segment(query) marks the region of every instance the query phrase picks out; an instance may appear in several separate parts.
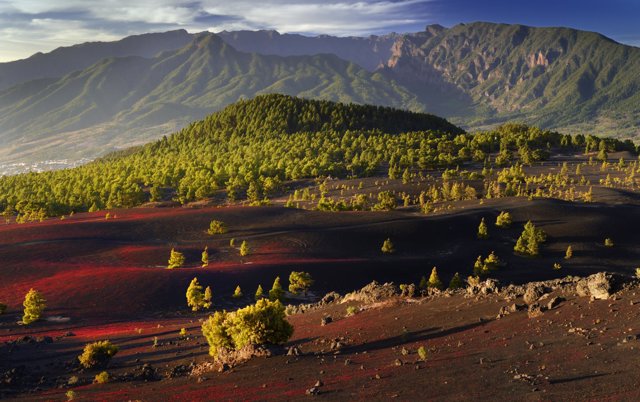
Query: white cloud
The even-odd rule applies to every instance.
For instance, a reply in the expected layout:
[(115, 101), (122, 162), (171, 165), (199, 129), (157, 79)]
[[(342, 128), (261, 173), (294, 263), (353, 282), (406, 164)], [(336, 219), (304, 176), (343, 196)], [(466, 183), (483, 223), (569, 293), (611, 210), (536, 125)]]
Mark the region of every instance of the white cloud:
[(206, 30), (214, 31), (248, 29), (275, 29), (282, 32), (341, 35), (365, 35), (424, 24), (427, 16), (422, 5), (431, 0), (261, 0), (203, 0), (199, 1), (177, 0), (90, 0), (0, 0), (0, 62), (26, 57), (38, 51), (49, 51), (56, 47), (97, 40), (112, 40), (133, 34), (182, 28), (195, 32)]

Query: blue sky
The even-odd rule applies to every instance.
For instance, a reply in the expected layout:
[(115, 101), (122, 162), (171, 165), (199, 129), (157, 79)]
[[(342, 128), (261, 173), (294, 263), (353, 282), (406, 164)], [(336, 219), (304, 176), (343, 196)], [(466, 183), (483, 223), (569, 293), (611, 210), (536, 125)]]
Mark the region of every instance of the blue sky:
[(600, 32), (620, 42), (640, 46), (640, 0), (489, 0), (207, 0), (9, 0), (0, 0), (0, 61), (8, 61), (26, 57), (38, 51), (49, 51), (59, 46), (66, 46), (87, 41), (114, 40), (133, 34), (184, 28), (191, 32), (248, 29), (275, 29), (281, 32), (291, 32), (307, 34), (356, 35), (360, 36), (390, 32), (413, 32), (423, 30), (425, 25), (436, 23), (449, 27), (461, 22), (483, 21), (515, 23), (537, 26), (564, 26)]

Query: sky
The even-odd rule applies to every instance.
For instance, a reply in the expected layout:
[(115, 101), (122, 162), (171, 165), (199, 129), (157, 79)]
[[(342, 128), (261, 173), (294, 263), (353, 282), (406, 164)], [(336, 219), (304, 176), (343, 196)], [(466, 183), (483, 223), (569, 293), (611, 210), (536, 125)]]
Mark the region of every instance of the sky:
[(640, 47), (640, 0), (364, 0), (104, 0), (0, 0), (0, 62), (25, 58), (37, 52), (47, 52), (59, 47), (90, 41), (109, 41), (136, 34), (181, 29), (193, 32), (250, 29), (275, 29), (282, 33), (299, 33), (309, 35), (325, 34), (341, 36), (362, 36), (392, 32), (418, 32), (429, 24), (439, 24), (449, 27), (459, 23), (479, 21), (514, 23), (536, 26), (563, 26), (599, 32), (617, 41)]

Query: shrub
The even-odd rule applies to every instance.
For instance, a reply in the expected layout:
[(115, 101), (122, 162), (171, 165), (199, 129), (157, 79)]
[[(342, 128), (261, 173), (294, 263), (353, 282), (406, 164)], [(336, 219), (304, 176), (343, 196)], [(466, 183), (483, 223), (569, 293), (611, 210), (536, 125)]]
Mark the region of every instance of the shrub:
[(553, 264), (553, 269), (556, 270), (560, 270), (562, 267), (560, 263), (557, 262)]
[(536, 228), (534, 224), (529, 220), (525, 225), (522, 234), (518, 239), (514, 247), (514, 251), (520, 254), (532, 256), (537, 256), (539, 253), (539, 244), (546, 240), (546, 233), (542, 229)]
[(346, 315), (347, 317), (355, 315), (357, 313), (358, 309), (356, 306), (348, 306), (346, 309)]
[(281, 301), (284, 295), (284, 292), (281, 286), (280, 282), (280, 278), (279, 276), (275, 278), (275, 279), (271, 289), (269, 292), (269, 299), (272, 301)]
[(302, 293), (306, 294), (307, 292), (314, 282), (310, 274), (306, 272), (301, 272), (291, 271), (289, 278), (289, 284), (288, 291), (294, 294)]
[(419, 356), (420, 360), (425, 361), (426, 361), (427, 357), (427, 351), (425, 347), (424, 346), (420, 346), (417, 351)]
[(182, 267), (185, 261), (185, 258), (183, 254), (179, 252), (172, 248), (168, 262), (168, 269), (178, 268)]
[(393, 193), (389, 191), (383, 191), (378, 194), (378, 202), (371, 208), (374, 210), (388, 210), (386, 211), (392, 210), (396, 208), (396, 199)]
[(495, 226), (502, 228), (507, 228), (511, 226), (512, 222), (512, 217), (510, 213), (509, 212), (501, 211), (496, 220)]
[(234, 298), (241, 298), (243, 295), (242, 291), (240, 286), (238, 285), (235, 289), (235, 290), (232, 296)]
[(154, 335), (152, 345), (153, 348), (157, 348), (159, 345), (159, 339), (156, 335), (155, 337)]
[(635, 274), (636, 278), (640, 279), (640, 267), (639, 267), (635, 269)]
[(223, 234), (227, 232), (227, 228), (225, 223), (221, 221), (217, 220), (212, 220), (210, 223), (209, 229), (207, 231), (208, 234), (213, 235), (219, 234)]
[(28, 325), (40, 319), (41, 316), (46, 306), (46, 301), (38, 291), (34, 289), (30, 289), (26, 295), (23, 304), (24, 308), (24, 312), (22, 322), (23, 324)]
[(75, 399), (77, 395), (76, 392), (72, 390), (68, 390), (65, 394), (66, 397), (68, 401), (76, 400)]
[(94, 381), (94, 383), (103, 384), (108, 383), (110, 379), (108, 372), (104, 371), (101, 372), (95, 376)]
[(108, 340), (104, 340), (88, 344), (84, 348), (83, 353), (78, 357), (80, 364), (85, 368), (104, 367), (118, 351), (118, 347), (114, 345)]
[(186, 328), (181, 328), (179, 332), (179, 336), (181, 337), (185, 337), (187, 336), (187, 332)]
[(613, 247), (614, 245), (614, 243), (612, 239), (610, 238), (606, 238), (604, 242), (604, 246), (607, 247)]
[(229, 313), (225, 311), (217, 312), (202, 324), (202, 332), (209, 345), (209, 353), (216, 358), (221, 350), (238, 350), (249, 345), (280, 344), (285, 343), (293, 333), (293, 326), (286, 320), (284, 307), (281, 302), (262, 299), (252, 305)]
[(198, 311), (198, 310), (210, 307), (211, 303), (211, 291), (209, 287), (206, 288), (209, 290), (208, 301), (206, 296), (203, 292), (203, 287), (199, 284), (198, 280), (195, 276), (191, 281), (186, 293), (186, 297), (188, 306), (191, 307), (192, 311)]
[(387, 238), (383, 243), (382, 248), (381, 246), (381, 251), (386, 254), (391, 254), (395, 252), (395, 249), (393, 244), (390, 238)]
[(484, 219), (483, 217), (478, 227), (477, 234), (478, 239), (486, 239), (489, 237), (488, 233), (488, 229)]
[(569, 245), (566, 250), (565, 257), (563, 257), (567, 260), (571, 259), (573, 255), (572, 247), (573, 246)]
[(243, 241), (241, 244), (239, 251), (240, 256), (242, 257), (246, 256), (250, 253), (250, 249), (246, 241)]

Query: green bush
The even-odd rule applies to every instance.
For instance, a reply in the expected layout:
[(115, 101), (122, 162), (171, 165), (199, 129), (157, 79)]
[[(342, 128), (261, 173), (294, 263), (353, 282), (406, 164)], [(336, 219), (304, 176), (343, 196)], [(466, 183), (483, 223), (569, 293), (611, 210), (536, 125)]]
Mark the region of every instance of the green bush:
[(382, 248), (381, 246), (381, 251), (386, 254), (391, 254), (395, 252), (395, 249), (393, 244), (390, 238), (387, 238), (383, 243)]
[(509, 212), (501, 211), (496, 220), (495, 226), (502, 228), (507, 228), (511, 226), (512, 222), (512, 217), (510, 213)]
[(34, 289), (30, 289), (28, 293), (25, 295), (25, 299), (23, 303), (24, 308), (24, 312), (22, 322), (23, 324), (28, 325), (40, 319), (42, 313), (46, 306), (46, 300), (42, 297), (41, 293)]
[(305, 294), (307, 292), (314, 282), (310, 274), (306, 272), (302, 272), (292, 271), (289, 277), (289, 292), (296, 294), (301, 292)]
[(223, 234), (227, 232), (227, 228), (225, 223), (221, 221), (217, 220), (212, 220), (210, 223), (209, 229), (207, 231), (208, 234), (213, 235), (219, 234)]
[(425, 347), (424, 346), (420, 346), (418, 349), (418, 355), (420, 359), (420, 360), (425, 361), (427, 358), (427, 351)]
[(254, 304), (233, 312), (217, 312), (202, 324), (202, 332), (208, 343), (210, 355), (216, 357), (221, 350), (238, 350), (249, 345), (281, 344), (289, 340), (294, 331), (290, 323), (286, 320), (284, 307), (280, 301), (272, 301), (265, 299), (261, 299)]
[(172, 248), (168, 262), (168, 269), (178, 268), (182, 267), (185, 261), (185, 258), (183, 254), (179, 252)]
[(612, 239), (610, 238), (606, 238), (604, 242), (605, 247), (614, 247), (614, 243)]
[(108, 340), (104, 340), (88, 344), (85, 347), (82, 354), (78, 357), (80, 364), (85, 368), (104, 367), (118, 351), (118, 347), (114, 345)]
[(110, 379), (108, 372), (104, 371), (101, 372), (95, 376), (94, 381), (94, 383), (103, 384), (108, 383)]
[(358, 308), (355, 306), (348, 306), (346, 309), (346, 315), (347, 317), (355, 315), (358, 312)]
[(66, 397), (68, 401), (72, 401), (75, 400), (76, 396), (77, 396), (76, 392), (72, 390), (68, 390), (65, 394)]

